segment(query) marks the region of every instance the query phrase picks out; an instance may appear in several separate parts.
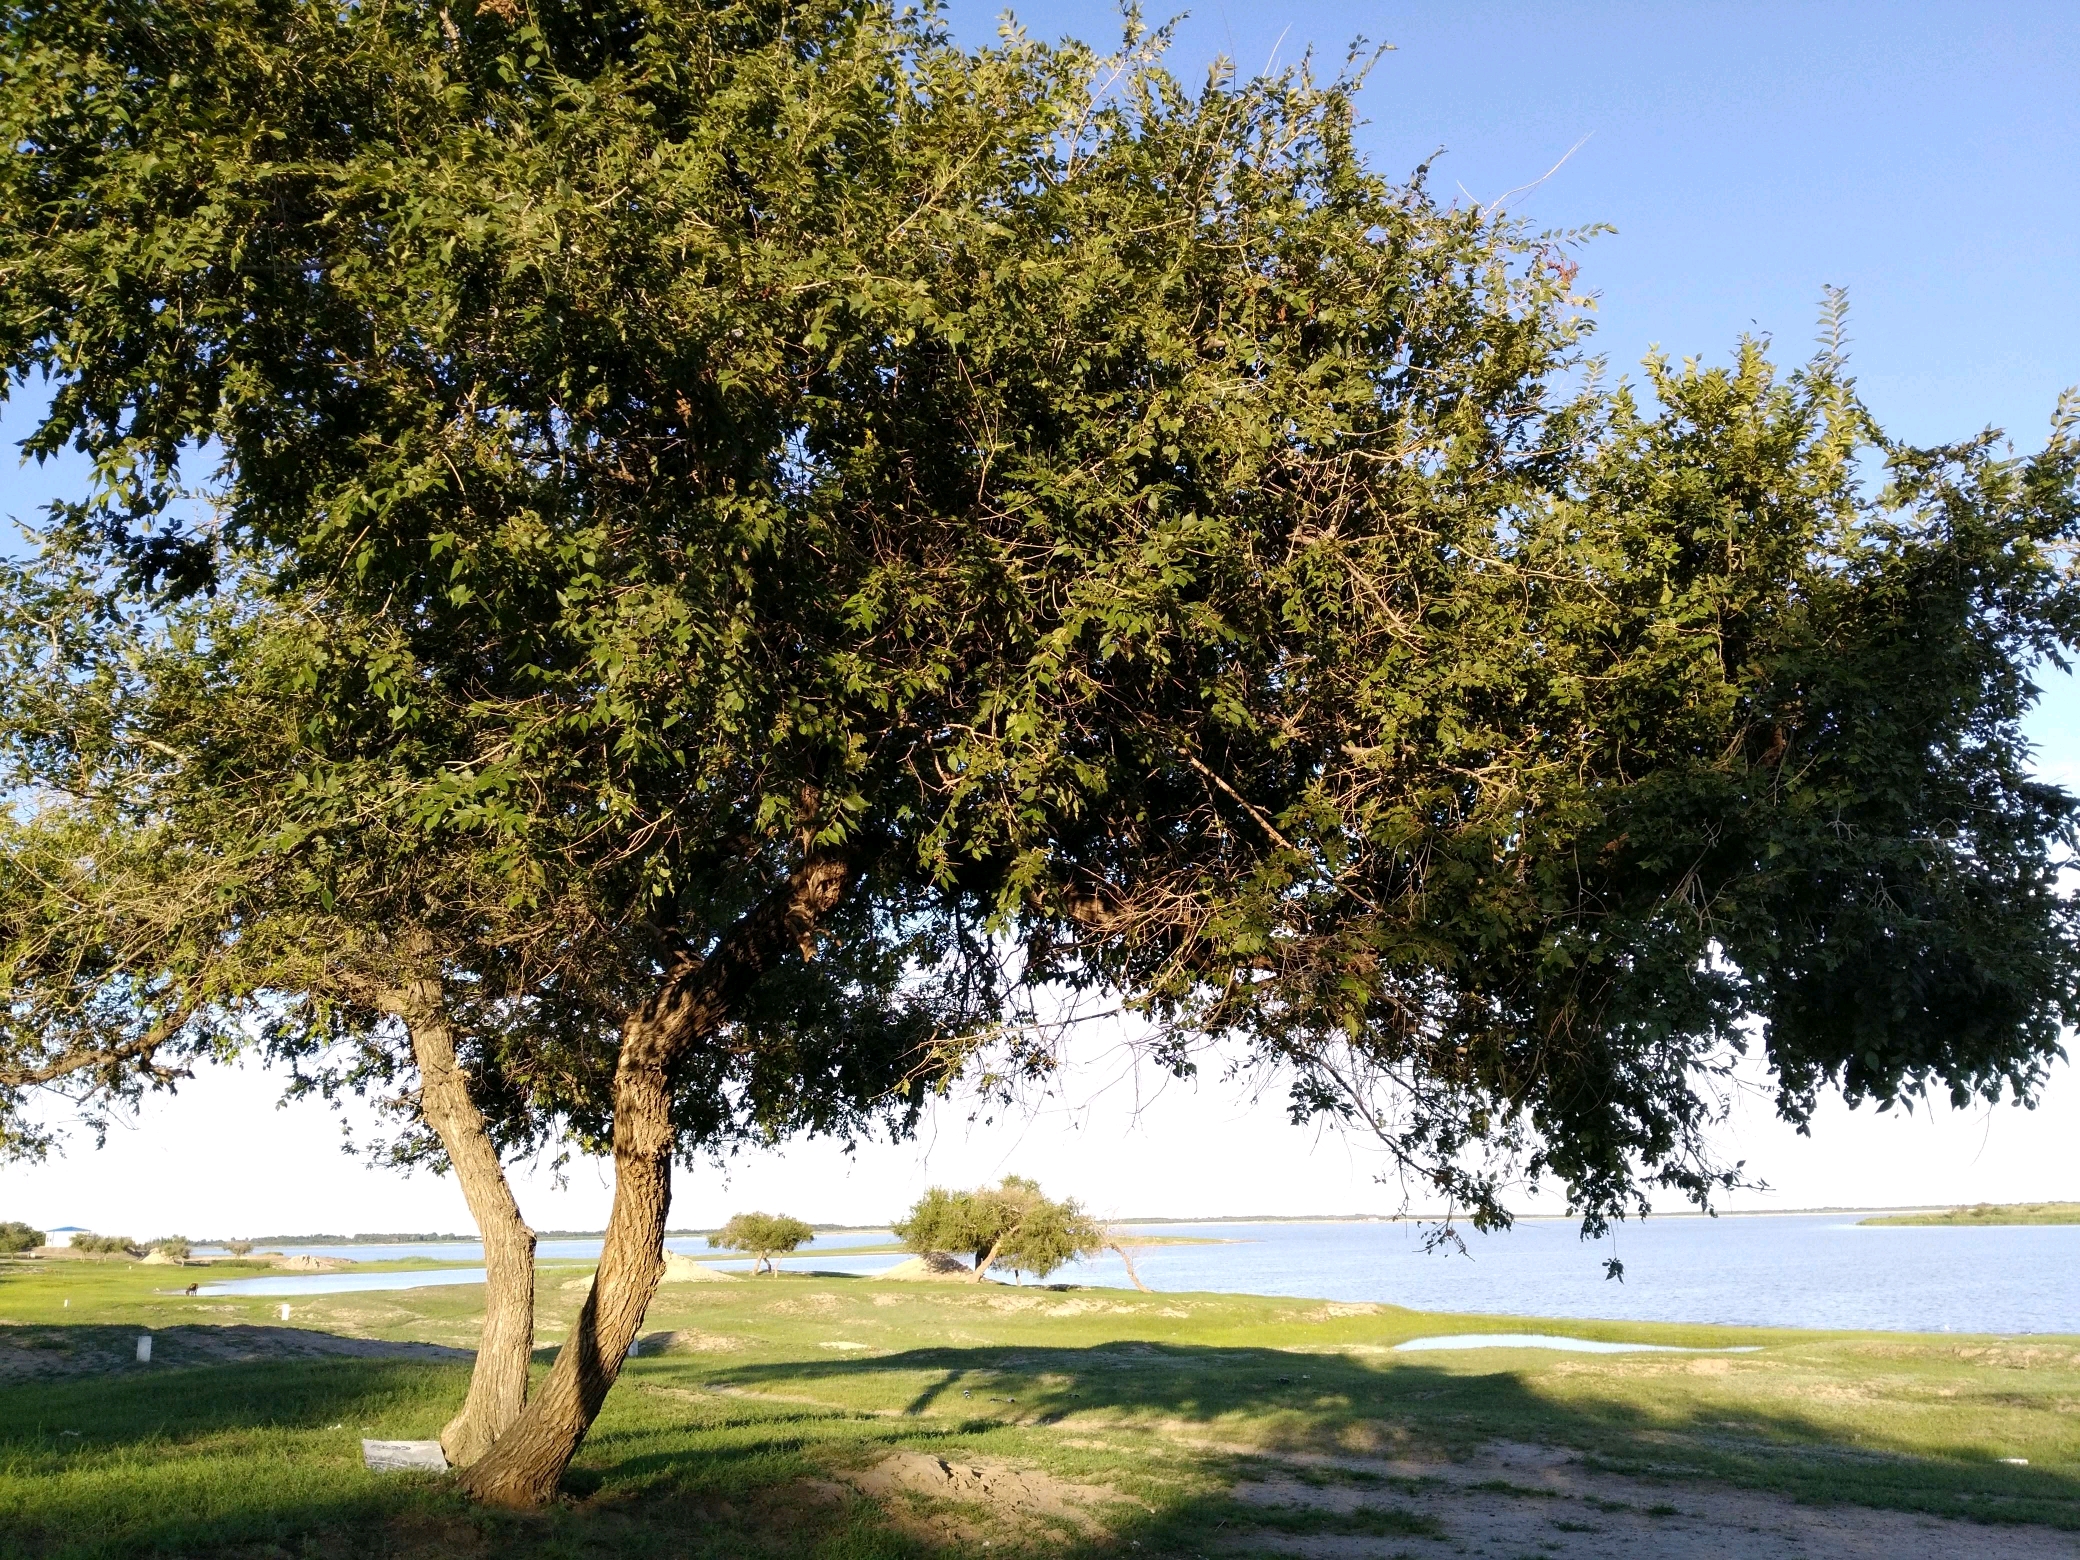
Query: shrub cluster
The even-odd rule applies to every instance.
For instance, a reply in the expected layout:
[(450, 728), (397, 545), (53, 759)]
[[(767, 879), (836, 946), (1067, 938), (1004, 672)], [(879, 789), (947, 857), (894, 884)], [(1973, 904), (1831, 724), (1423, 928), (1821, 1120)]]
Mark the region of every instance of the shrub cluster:
[(116, 1254), (141, 1257), (143, 1251), (136, 1242), (127, 1236), (110, 1236), (86, 1234), (75, 1237), (71, 1243), (72, 1249), (92, 1254)]
[(16, 1253), (33, 1249), (45, 1244), (46, 1233), (19, 1221), (0, 1222), (0, 1254)]

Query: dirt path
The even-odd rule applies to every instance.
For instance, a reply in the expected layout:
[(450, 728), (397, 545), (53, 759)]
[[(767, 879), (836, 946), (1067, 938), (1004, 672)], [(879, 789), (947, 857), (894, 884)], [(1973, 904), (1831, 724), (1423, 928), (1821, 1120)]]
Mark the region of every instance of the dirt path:
[(154, 1357), (148, 1366), (136, 1361), (137, 1327), (0, 1325), (0, 1385), (118, 1371), (307, 1358), (401, 1358), (425, 1360), (470, 1360), (472, 1352), (428, 1344), (365, 1339), (294, 1327), (239, 1325), (183, 1325), (151, 1330)]
[[(1982, 1524), (1853, 1506), (1808, 1506), (1773, 1494), (1702, 1482), (1672, 1486), (1593, 1470), (1571, 1452), (1499, 1443), (1478, 1457), (1459, 1463), (1415, 1463), (1336, 1458), (1283, 1459), (1294, 1473), (1245, 1482), (1233, 1492), (1246, 1505), (1351, 1513), (1370, 1506), (1414, 1513), (1436, 1523), (1441, 1537), (1368, 1537), (1251, 1533), (1246, 1552), (1321, 1560), (1425, 1560), (1461, 1555), (1509, 1560), (1601, 1560), (1628, 1555), (1647, 1560), (2015, 1560), (2077, 1560), (2080, 1535), (2045, 1528)], [(1423, 1481), (1416, 1488), (1369, 1489), (1318, 1480), (1339, 1470), (1386, 1479)]]

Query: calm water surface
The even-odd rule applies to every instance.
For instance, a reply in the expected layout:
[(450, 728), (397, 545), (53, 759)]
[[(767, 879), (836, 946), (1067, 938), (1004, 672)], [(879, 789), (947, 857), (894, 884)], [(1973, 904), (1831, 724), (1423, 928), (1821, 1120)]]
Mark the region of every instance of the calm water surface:
[[(1621, 1228), (1614, 1245), (1626, 1268), (1623, 1282), (1605, 1281), (1602, 1265), (1614, 1242), (1583, 1242), (1568, 1220), (1532, 1220), (1488, 1237), (1465, 1231), (1469, 1256), (1425, 1253), (1413, 1226), (1382, 1222), (1136, 1225), (1141, 1233), (1212, 1237), (1224, 1244), (1143, 1248), (1135, 1257), (1143, 1279), (1157, 1290), (1236, 1292), (1353, 1301), (1380, 1301), (1433, 1311), (1827, 1328), (2006, 1333), (2080, 1333), (2080, 1226), (1965, 1228), (1865, 1228), (1850, 1214), (1656, 1218)], [(423, 1256), (459, 1264), (443, 1273), (273, 1276), (209, 1286), (212, 1292), (291, 1295), (481, 1281), (481, 1247), (458, 1242), (392, 1246), (282, 1247), (367, 1261)], [(888, 1242), (886, 1231), (822, 1235), (786, 1266), (871, 1275), (902, 1259), (888, 1254), (846, 1255), (847, 1248)], [(1054, 1281), (1122, 1287), (1128, 1283), (1120, 1260), (1109, 1255), (1054, 1274)], [(543, 1242), (543, 1258), (590, 1259), (600, 1250), (596, 1239)], [(704, 1237), (669, 1239), (669, 1249), (705, 1254)]]

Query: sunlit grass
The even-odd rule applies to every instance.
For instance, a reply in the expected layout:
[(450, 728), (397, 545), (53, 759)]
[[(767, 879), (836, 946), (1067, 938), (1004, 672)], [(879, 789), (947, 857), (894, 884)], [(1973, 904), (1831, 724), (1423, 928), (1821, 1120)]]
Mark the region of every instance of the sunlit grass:
[[(359, 1463), (359, 1439), (433, 1437), (463, 1392), (465, 1365), (438, 1360), (300, 1360), (178, 1368), (123, 1359), (135, 1331), (155, 1330), (175, 1358), (187, 1325), (280, 1326), (275, 1297), (185, 1298), (183, 1269), (56, 1262), (0, 1266), (0, 1344), (59, 1369), (94, 1358), (100, 1369), (0, 1387), (0, 1556), (482, 1554), (503, 1560), (583, 1554), (899, 1556), (928, 1550), (830, 1482), (900, 1450), (999, 1460), (1116, 1495), (1107, 1526), (1145, 1554), (1190, 1553), (1214, 1529), (1420, 1536), (1424, 1519), (1386, 1504), (1352, 1515), (1236, 1508), (1227, 1491), (1268, 1452), (1423, 1458), (1466, 1454), (1492, 1439), (1575, 1448), (1598, 1464), (1671, 1482), (1718, 1478), (1795, 1497), (2080, 1527), (2080, 1340), (1847, 1334), (1454, 1316), (1294, 1300), (795, 1277), (666, 1286), (651, 1310), (644, 1355), (632, 1361), (573, 1471), (570, 1499), (546, 1514), (518, 1518), (468, 1507), (443, 1480), (368, 1474)], [(291, 1326), (356, 1337), (468, 1345), (482, 1291), (462, 1286), (293, 1298)], [(1758, 1344), (1750, 1354), (1564, 1355), (1514, 1349), (1397, 1355), (1392, 1346), (1417, 1335), (1525, 1329), (1709, 1348)], [(544, 1344), (562, 1336), (589, 1280), (586, 1264), (550, 1263), (538, 1282)], [(1099, 1552), (1073, 1533), (1023, 1537), (1056, 1554)]]

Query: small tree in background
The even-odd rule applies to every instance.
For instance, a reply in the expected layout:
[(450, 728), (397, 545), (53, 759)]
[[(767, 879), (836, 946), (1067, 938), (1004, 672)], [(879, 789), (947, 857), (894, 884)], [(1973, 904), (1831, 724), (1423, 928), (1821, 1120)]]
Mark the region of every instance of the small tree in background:
[(45, 1244), (46, 1233), (19, 1221), (0, 1222), (0, 1254), (9, 1254), (30, 1250)]
[(254, 1243), (250, 1241), (232, 1241), (226, 1243), (225, 1249), (234, 1257), (243, 1257), (251, 1253), (254, 1248)]
[(1057, 1202), (1044, 1197), (1036, 1181), (1008, 1175), (998, 1187), (959, 1192), (934, 1187), (927, 1190), (905, 1218), (892, 1228), (909, 1249), (924, 1254), (936, 1251), (964, 1252), (973, 1257), (977, 1283), (999, 1262), (1043, 1277), (1075, 1258), (1097, 1252), (1106, 1245), (1104, 1232), (1073, 1199)]
[(179, 1262), (186, 1262), (192, 1254), (192, 1243), (184, 1236), (175, 1235), (155, 1240), (150, 1243), (149, 1249)]
[(1043, 1280), (1066, 1263), (1098, 1254), (1108, 1244), (1105, 1232), (1073, 1199), (1057, 1202), (1044, 1198), (1035, 1187), (1018, 1221), (999, 1246), (995, 1259), (1022, 1273), (1030, 1273)]
[(754, 1274), (761, 1268), (770, 1273), (776, 1271), (772, 1259), (775, 1255), (788, 1254), (814, 1238), (810, 1224), (789, 1216), (753, 1212), (734, 1216), (717, 1232), (708, 1237), (710, 1249), (733, 1249), (750, 1253), (755, 1259)]

